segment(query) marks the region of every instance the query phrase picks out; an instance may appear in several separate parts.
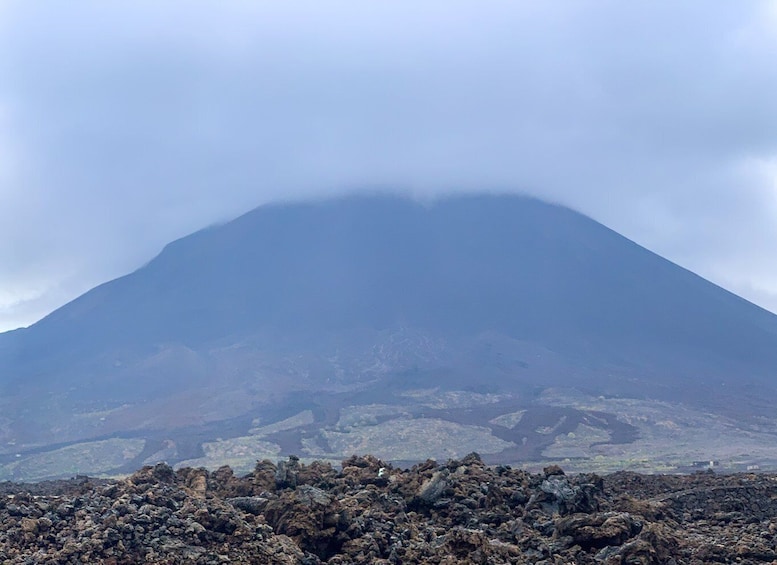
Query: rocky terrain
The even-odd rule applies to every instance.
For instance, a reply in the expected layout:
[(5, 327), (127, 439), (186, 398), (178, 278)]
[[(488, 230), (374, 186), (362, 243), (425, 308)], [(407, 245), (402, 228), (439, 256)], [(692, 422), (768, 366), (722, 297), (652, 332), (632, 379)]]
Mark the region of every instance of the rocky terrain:
[(259, 461), (251, 474), (238, 478), (228, 466), (213, 472), (188, 467), (176, 471), (164, 464), (146, 467), (123, 480), (109, 481), (84, 478), (36, 484), (0, 483), (0, 563), (103, 563), (107, 564), (156, 563), (398, 564), (405, 563), (593, 563), (676, 564), (777, 562), (777, 481), (774, 476), (750, 474), (639, 475), (632, 473), (567, 475), (554, 465), (538, 475), (504, 466), (487, 467), (476, 453), (441, 465), (431, 460), (408, 469), (394, 468), (371, 456), (348, 458), (338, 470), (328, 463), (302, 464), (295, 456), (278, 463)]

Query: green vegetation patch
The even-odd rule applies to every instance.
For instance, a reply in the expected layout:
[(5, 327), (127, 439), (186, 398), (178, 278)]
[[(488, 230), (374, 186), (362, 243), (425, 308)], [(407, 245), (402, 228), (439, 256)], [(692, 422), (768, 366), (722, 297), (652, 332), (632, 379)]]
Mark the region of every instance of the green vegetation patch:
[(437, 388), (430, 389), (416, 389), (403, 392), (400, 396), (410, 399), (424, 406), (435, 409), (443, 409), (464, 408), (499, 402), (505, 398), (505, 396), (496, 394), (484, 394), (467, 391), (441, 391)]
[(401, 407), (393, 405), (377, 404), (368, 404), (370, 405), (350, 406), (341, 410), (341, 415), (336, 425), (337, 431), (350, 431), (352, 428), (357, 427), (377, 425), (380, 418), (396, 416), (396, 417), (409, 416), (409, 413)]
[(0, 479), (19, 481), (34, 481), (80, 474), (97, 475), (103, 474), (121, 466), (135, 458), (141, 453), (145, 445), (145, 439), (123, 439), (115, 438), (93, 442), (81, 443), (39, 454), (33, 455), (6, 465), (0, 468)]
[(552, 426), (542, 426), (538, 427), (535, 431), (540, 434), (546, 435), (550, 435), (557, 431), (565, 422), (567, 418), (566, 416), (561, 416), (559, 420)]
[(293, 416), (278, 422), (260, 427), (260, 422), (257, 418), (252, 422), (253, 428), (249, 430), (249, 434), (257, 436), (263, 436), (282, 431), (290, 430), (295, 428), (312, 424), (315, 420), (311, 410), (305, 410)]
[(177, 464), (175, 468), (190, 467), (204, 467), (210, 470), (214, 470), (224, 465), (229, 465), (237, 475), (251, 472), (257, 460), (270, 459), (277, 459), (282, 449), (279, 445), (265, 441), (256, 436), (244, 436), (235, 438), (213, 442), (208, 442), (203, 444), (204, 457), (182, 461)]
[[(587, 458), (578, 460), (580, 453), (573, 446), (577, 438), (563, 438), (556, 436), (554, 443), (543, 452), (545, 458), (540, 461), (522, 461), (514, 463), (528, 470), (536, 470), (555, 462), (569, 472), (595, 472), (604, 473), (622, 470), (641, 472), (673, 472), (679, 470), (689, 470), (695, 461), (718, 461), (721, 471), (745, 470), (747, 465), (758, 465), (762, 471), (777, 467), (777, 450), (773, 433), (751, 429), (749, 423), (702, 411), (681, 403), (645, 399), (593, 397), (576, 391), (554, 388), (548, 388), (542, 394), (538, 402), (552, 406), (572, 408), (586, 412), (589, 423), (607, 423), (596, 414), (612, 414), (620, 421), (635, 427), (638, 433), (636, 439), (627, 443), (592, 442), (585, 451)], [(777, 419), (758, 422), (766, 430), (777, 429)]]
[(513, 429), (522, 419), (527, 410), (520, 410), (515, 412), (504, 414), (490, 420), (489, 423), (510, 429)]
[(412, 460), (430, 458), (441, 460), (449, 458), (458, 458), (474, 451), (481, 453), (497, 453), (514, 445), (491, 435), (489, 428), (457, 424), (446, 420), (426, 418), (418, 419), (396, 419), (381, 424), (356, 428), (349, 432), (323, 431), (322, 434), (332, 448), (332, 455), (346, 457), (355, 454), (371, 453), (385, 460)]
[(553, 444), (547, 447), (542, 453), (543, 456), (551, 458), (572, 458), (591, 457), (591, 445), (610, 442), (610, 433), (605, 430), (583, 424), (579, 424), (573, 432), (557, 435)]

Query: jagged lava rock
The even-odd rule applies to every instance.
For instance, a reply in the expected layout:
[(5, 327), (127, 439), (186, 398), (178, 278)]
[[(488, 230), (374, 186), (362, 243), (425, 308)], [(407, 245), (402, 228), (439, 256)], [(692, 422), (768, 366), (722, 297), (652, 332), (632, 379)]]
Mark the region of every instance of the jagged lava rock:
[(312, 565), (446, 563), (512, 564), (615, 563), (694, 565), (711, 562), (762, 563), (776, 560), (777, 481), (769, 475), (740, 475), (642, 476), (624, 472), (608, 476), (566, 475), (556, 467), (538, 475), (506, 466), (488, 467), (474, 454), (441, 464), (428, 460), (409, 469), (394, 468), (371, 456), (348, 458), (339, 470), (326, 463), (304, 464), (295, 458), (277, 463), (262, 460), (248, 476), (238, 477), (228, 468), (175, 470), (164, 464), (144, 468), (123, 480), (99, 481), (84, 479), (37, 485), (4, 484), (5, 494), (0, 500), (0, 562), (11, 564), (46, 563), (55, 564), (100, 563), (115, 565), (135, 563), (183, 564), (254, 563)]

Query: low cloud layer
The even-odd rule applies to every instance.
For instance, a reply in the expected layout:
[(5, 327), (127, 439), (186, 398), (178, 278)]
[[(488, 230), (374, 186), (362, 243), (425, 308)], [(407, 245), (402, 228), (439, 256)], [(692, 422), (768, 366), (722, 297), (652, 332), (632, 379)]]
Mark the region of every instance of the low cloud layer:
[(777, 2), (515, 2), (511, 1), (335, 2), (35, 2), (10, 1), (0, 4), (0, 276), (0, 330), (29, 324), (90, 287), (140, 266), (170, 240), (268, 201), (312, 197), (376, 187), (391, 187), (420, 196), (470, 190), (522, 191), (572, 206), (655, 251), (768, 308), (777, 311), (777, 71)]

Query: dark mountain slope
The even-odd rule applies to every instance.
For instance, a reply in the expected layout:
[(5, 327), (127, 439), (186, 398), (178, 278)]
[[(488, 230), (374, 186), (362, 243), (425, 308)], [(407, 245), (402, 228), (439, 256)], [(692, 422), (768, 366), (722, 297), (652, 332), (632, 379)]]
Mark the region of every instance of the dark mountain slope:
[[(517, 394), (524, 399), (549, 386), (573, 387), (592, 395), (620, 395), (676, 400), (739, 414), (771, 414), (777, 374), (777, 317), (665, 260), (590, 219), (568, 209), (517, 196), (473, 196), (445, 199), (426, 206), (399, 198), (375, 196), (302, 204), (264, 206), (224, 225), (204, 230), (169, 244), (158, 257), (134, 273), (99, 286), (25, 330), (0, 335), (0, 382), (4, 400), (0, 438), (39, 446), (148, 430), (187, 429), (186, 445), (225, 435), (224, 430), (198, 431), (204, 422), (224, 421), (240, 435), (254, 416), (284, 418), (311, 406), (314, 420), (305, 433), (336, 424), (343, 403), (359, 405), (402, 399), (408, 389), (429, 387)], [(300, 449), (304, 433), (298, 431), (274, 441)], [(456, 417), (481, 426), (488, 422), (457, 413)]]
[(428, 207), (393, 198), (358, 198), (303, 205), (264, 206), (226, 225), (205, 230), (170, 244), (157, 258), (135, 273), (100, 286), (19, 334), (21, 366), (10, 366), (10, 374), (25, 374), (27, 362), (36, 365), (44, 378), (46, 364), (59, 358), (78, 362), (112, 348), (148, 349), (161, 342), (175, 342), (194, 347), (227, 336), (265, 330), (305, 338), (327, 332), (355, 328), (383, 329), (399, 325), (426, 329), (448, 336), (467, 336), (489, 330), (562, 348), (602, 347), (643, 357), (710, 358), (726, 365), (748, 367), (748, 376), (770, 376), (777, 364), (777, 317), (664, 260), (589, 219), (567, 209), (524, 198), (480, 196), (445, 200)]

